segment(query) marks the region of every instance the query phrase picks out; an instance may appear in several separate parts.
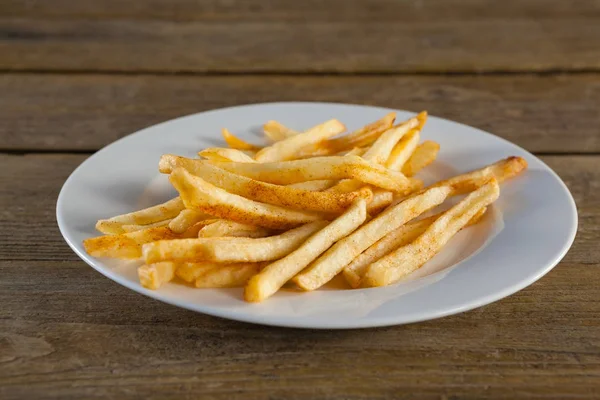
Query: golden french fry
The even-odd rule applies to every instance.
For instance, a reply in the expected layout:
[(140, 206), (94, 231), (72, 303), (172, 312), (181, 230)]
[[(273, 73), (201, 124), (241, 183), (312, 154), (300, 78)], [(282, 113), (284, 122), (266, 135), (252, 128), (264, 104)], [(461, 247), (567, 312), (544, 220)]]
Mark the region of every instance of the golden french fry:
[(246, 150), (257, 151), (261, 149), (261, 147), (248, 143), (232, 134), (231, 132), (224, 128), (222, 130), (222, 134), (225, 141), (231, 148), (239, 150)]
[(336, 275), (356, 257), (384, 236), (426, 211), (442, 203), (451, 192), (451, 187), (436, 187), (428, 190), (421, 194), (413, 196), (394, 206), (390, 207), (376, 217), (344, 239), (340, 240), (302, 272), (292, 280), (305, 290), (314, 290), (326, 283)]
[(450, 186), (453, 190), (453, 195), (458, 195), (468, 193), (478, 189), (489, 181), (493, 176), (500, 183), (517, 175), (527, 168), (527, 164), (526, 160), (520, 157), (512, 156), (480, 169), (476, 170), (441, 181), (431, 186)]
[(410, 132), (397, 143), (390, 154), (385, 165), (388, 168), (394, 170), (402, 170), (403, 166), (411, 157), (417, 147), (420, 137), (419, 131), (415, 129)]
[[(385, 164), (398, 141), (413, 128), (419, 126), (419, 119), (414, 117), (397, 126), (391, 128), (385, 131), (362, 156), (366, 161), (381, 165)], [(355, 180), (344, 180), (328, 190), (339, 193), (344, 193), (357, 190), (363, 186), (362, 182)], [(404, 193), (408, 193), (414, 191), (406, 178), (402, 177), (403, 184), (406, 188)]]
[(99, 220), (96, 225), (96, 229), (105, 234), (119, 234), (124, 233), (122, 225), (146, 225), (176, 217), (184, 207), (182, 200), (178, 197), (164, 203), (134, 212), (117, 216), (104, 220)]
[(173, 232), (180, 233), (184, 232), (194, 225), (202, 221), (207, 222), (206, 220), (213, 218), (215, 218), (205, 213), (193, 210), (186, 209), (181, 211), (178, 215), (169, 222), (169, 227)]
[[(391, 232), (382, 238), (357, 257), (348, 265), (344, 268), (343, 272), (344, 276), (350, 285), (355, 288), (359, 286), (362, 278), (368, 266), (396, 249), (413, 241), (419, 236), (436, 220), (444, 213), (437, 214), (417, 221), (413, 221), (402, 226)], [(486, 207), (484, 207), (472, 218), (467, 225), (473, 225), (477, 223), (486, 211)]]
[(269, 236), (273, 231), (257, 226), (239, 223), (234, 221), (222, 220), (218, 220), (201, 229), (198, 234), (198, 238), (219, 237), (239, 237), (256, 238)]
[(237, 287), (241, 287), (245, 285), (251, 277), (258, 273), (264, 264), (262, 263), (246, 263), (244, 264), (236, 264), (224, 265), (217, 268), (210, 269), (202, 274), (196, 279), (195, 284), (196, 288), (214, 288)]
[(225, 264), (214, 262), (202, 261), (200, 262), (181, 262), (173, 263), (177, 265), (176, 266), (175, 275), (181, 279), (189, 283), (195, 283), (195, 280), (204, 273), (212, 269), (221, 267)]
[(391, 192), (378, 189), (373, 191), (373, 200), (367, 205), (367, 210), (370, 215), (374, 215), (379, 213), (393, 202), (394, 198), (394, 194)]
[(276, 292), (282, 286), (337, 241), (347, 236), (362, 224), (366, 218), (366, 201), (361, 199), (351, 206), (347, 211), (321, 230), (309, 238), (297, 249), (285, 257), (269, 265), (258, 274), (251, 278), (245, 289), (244, 296), (246, 301), (253, 302), (262, 301)]
[(402, 171), (407, 177), (413, 176), (421, 170), (433, 162), (436, 158), (440, 148), (439, 144), (433, 141), (424, 141), (423, 143), (417, 146), (413, 153), (403, 166)]
[(201, 226), (193, 226), (183, 233), (179, 234), (172, 231), (167, 227), (149, 228), (128, 233), (116, 235), (108, 235), (85, 239), (83, 242), (84, 247), (87, 253), (95, 257), (105, 257), (131, 259), (139, 258), (142, 254), (141, 250), (141, 246), (145, 243), (161, 240), (166, 240), (180, 238), (193, 237), (197, 235)]
[(176, 264), (172, 262), (162, 262), (138, 267), (138, 275), (141, 285), (146, 288), (154, 290), (158, 289), (161, 285), (170, 281), (173, 279), (176, 267)]
[(297, 134), (276, 142), (270, 146), (264, 148), (257, 153), (255, 157), (256, 161), (265, 163), (269, 162), (286, 161), (294, 158), (299, 154), (302, 149), (317, 143), (319, 143), (328, 138), (336, 135), (342, 132), (346, 129), (344, 125), (337, 120), (333, 119), (314, 127), (303, 133)]
[(333, 185), (338, 181), (335, 180), (316, 180), (312, 181), (308, 181), (286, 185), (288, 187), (304, 190), (315, 191), (321, 191), (327, 189)]
[(363, 158), (369, 161), (382, 165), (384, 165), (390, 156), (392, 151), (400, 139), (412, 129), (419, 125), (419, 117), (414, 117), (396, 126), (392, 127), (381, 134), (369, 149), (364, 153)]
[(283, 140), (289, 137), (294, 136), (300, 133), (285, 126), (277, 121), (271, 120), (264, 124), (263, 129), (266, 136), (273, 141), (278, 141)]
[(344, 211), (358, 198), (370, 199), (372, 192), (367, 188), (348, 193), (334, 193), (309, 191), (286, 186), (276, 185), (255, 180), (241, 175), (235, 174), (207, 163), (199, 163), (194, 166), (194, 175), (198, 176), (207, 182), (231, 193), (248, 199), (279, 206), (297, 209), (339, 213)]
[(145, 229), (152, 228), (161, 227), (169, 225), (172, 220), (171, 219), (167, 219), (167, 220), (156, 222), (151, 224), (143, 225), (138, 225), (134, 224), (128, 225), (122, 225), (121, 228), (122, 229), (124, 233), (128, 233), (137, 231)]
[(207, 213), (223, 219), (274, 229), (288, 229), (309, 222), (325, 218), (326, 216), (318, 213), (291, 209), (255, 201), (230, 193), (211, 184), (199, 177), (191, 174), (181, 167), (171, 173), (170, 180), (182, 199), (187, 208)]
[(318, 143), (310, 148), (305, 149), (300, 155), (307, 156), (322, 156), (334, 154), (357, 147), (363, 147), (369, 145), (376, 140), (379, 136), (393, 125), (396, 115), (394, 112), (388, 114), (381, 119), (365, 126), (347, 135), (337, 138), (331, 139)]
[(163, 261), (212, 261), (226, 263), (271, 261), (285, 256), (298, 247), (311, 235), (329, 223), (325, 221), (316, 221), (285, 232), (279, 235), (262, 238), (204, 238), (155, 241), (144, 245), (142, 249), (146, 263), (153, 263)]
[(252, 163), (256, 161), (251, 157), (240, 150), (232, 148), (208, 148), (198, 152), (198, 155), (212, 161), (224, 161), (247, 162)]
[(368, 287), (388, 285), (397, 281), (419, 268), (441, 250), (441, 248), (483, 208), (495, 201), (499, 195), (499, 187), (497, 179), (493, 178), (490, 182), (473, 192), (456, 205), (447, 211), (428, 227), (426, 231), (411, 243), (390, 253), (368, 267), (361, 285)]

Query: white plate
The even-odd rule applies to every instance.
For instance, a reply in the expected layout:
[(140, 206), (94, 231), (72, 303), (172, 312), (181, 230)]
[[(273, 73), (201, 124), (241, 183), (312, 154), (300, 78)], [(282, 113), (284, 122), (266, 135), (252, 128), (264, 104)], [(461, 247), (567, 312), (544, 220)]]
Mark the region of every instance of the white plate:
[[(89, 265), (116, 282), (135, 291), (167, 303), (195, 311), (236, 320), (269, 325), (308, 328), (359, 328), (411, 323), (463, 312), (503, 298), (535, 282), (559, 262), (573, 242), (577, 227), (576, 207), (571, 195), (559, 177), (540, 160), (517, 146), (486, 132), (440, 118), (430, 117), (422, 134), (423, 139), (436, 140), (442, 146), (438, 159), (422, 176), (427, 182), (478, 168), (511, 155), (524, 157), (530, 163), (526, 173), (501, 185), (501, 196), (479, 224), (459, 233), (438, 256), (404, 281), (387, 287), (355, 290), (339, 290), (334, 283), (324, 289), (309, 293), (281, 291), (261, 304), (248, 304), (242, 301), (242, 289), (196, 289), (173, 283), (168, 284), (156, 291), (146, 289), (139, 285), (136, 271), (137, 263), (93, 258), (86, 254), (81, 240), (98, 234), (94, 229), (95, 221), (165, 201), (175, 195), (166, 178), (156, 171), (160, 154), (171, 153), (192, 157), (203, 147), (224, 145), (219, 132), (224, 126), (249, 141), (259, 142), (260, 126), (269, 119), (275, 119), (300, 131), (331, 118), (338, 118), (352, 130), (381, 117), (390, 109), (353, 105), (322, 103), (272, 103), (242, 106), (201, 113), (169, 121), (132, 134), (108, 146), (92, 156), (76, 169), (63, 186), (57, 202), (58, 225), (67, 243)], [(398, 121), (415, 114), (403, 111), (398, 111)]]

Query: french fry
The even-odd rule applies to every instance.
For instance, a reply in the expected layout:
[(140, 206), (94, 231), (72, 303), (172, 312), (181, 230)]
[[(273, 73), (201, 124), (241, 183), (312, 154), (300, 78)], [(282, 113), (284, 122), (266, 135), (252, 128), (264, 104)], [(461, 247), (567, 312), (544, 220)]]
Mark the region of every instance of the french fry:
[(163, 261), (210, 261), (226, 263), (271, 261), (285, 256), (298, 247), (311, 235), (329, 223), (325, 221), (316, 221), (285, 232), (279, 235), (262, 238), (204, 238), (173, 240), (161, 240), (145, 244), (142, 248), (143, 255), (146, 263), (153, 263)]
[(251, 277), (258, 273), (264, 264), (262, 263), (247, 263), (243, 264), (233, 264), (220, 266), (220, 267), (211, 269), (203, 273), (196, 279), (195, 284), (196, 288), (216, 288), (241, 287), (245, 285)]
[(99, 220), (96, 225), (96, 229), (105, 234), (119, 234), (124, 233), (122, 225), (147, 225), (173, 218), (177, 216), (184, 207), (182, 200), (178, 197), (164, 203), (144, 209), (110, 218), (105, 220)]
[(373, 191), (373, 200), (367, 205), (367, 210), (370, 215), (378, 214), (380, 212), (392, 203), (394, 199), (394, 194), (391, 192), (378, 189)]
[(248, 143), (232, 134), (231, 132), (224, 128), (222, 131), (222, 135), (225, 141), (231, 148), (239, 150), (246, 150), (257, 151), (261, 149), (261, 147)]
[(85, 239), (83, 242), (84, 247), (87, 253), (95, 257), (104, 257), (130, 259), (140, 258), (142, 254), (141, 248), (143, 244), (160, 240), (167, 240), (179, 238), (187, 238), (197, 236), (200, 226), (193, 226), (183, 233), (179, 234), (172, 231), (167, 227), (149, 228), (128, 233), (116, 235), (108, 235)]
[(406, 163), (402, 166), (402, 171), (405, 176), (409, 177), (413, 176), (421, 170), (433, 162), (436, 158), (440, 148), (439, 144), (433, 141), (424, 141), (422, 144), (418, 145)]
[(346, 129), (344, 125), (337, 120), (333, 119), (314, 127), (303, 133), (288, 137), (260, 150), (255, 157), (256, 161), (264, 163), (290, 160), (299, 154), (302, 149), (317, 143), (319, 143), (328, 138), (336, 135), (342, 132)]
[(176, 267), (176, 264), (172, 262), (162, 262), (138, 267), (138, 277), (141, 285), (149, 289), (156, 290), (163, 284), (168, 282), (173, 279)]
[[(411, 242), (423, 233), (436, 220), (444, 213), (437, 214), (417, 221), (413, 221), (402, 226), (391, 232), (382, 238), (357, 257), (348, 265), (344, 268), (343, 272), (344, 276), (350, 285), (355, 288), (359, 286), (362, 278), (368, 266), (398, 248)], [(467, 226), (477, 224), (487, 209), (484, 206), (477, 214), (472, 217)]]
[(222, 220), (218, 220), (201, 229), (198, 234), (199, 238), (206, 237), (239, 237), (256, 238), (269, 236), (273, 231), (257, 226), (239, 223), (234, 221)]
[[(390, 128), (378, 137), (371, 147), (366, 151), (362, 157), (367, 161), (381, 165), (385, 164), (398, 141), (408, 132), (419, 125), (419, 119), (414, 117), (397, 126)], [(362, 182), (355, 180), (344, 180), (328, 190), (339, 193), (344, 193), (357, 190), (363, 186)], [(410, 193), (413, 189), (406, 178), (402, 175), (402, 183), (406, 188), (404, 193)]]
[(367, 188), (348, 193), (335, 193), (310, 191), (284, 186), (271, 184), (251, 179), (244, 176), (235, 174), (207, 163), (196, 163), (194, 170), (194, 175), (198, 176), (207, 182), (233, 194), (264, 203), (291, 208), (326, 212), (341, 213), (347, 208), (358, 198), (370, 199), (372, 192)]
[(324, 156), (334, 154), (357, 147), (363, 147), (369, 145), (375, 141), (379, 136), (393, 125), (396, 115), (394, 112), (388, 114), (381, 119), (365, 126), (347, 135), (340, 137), (323, 141), (310, 148), (305, 149), (301, 155), (306, 156)]
[(212, 161), (224, 161), (247, 162), (252, 163), (256, 162), (253, 158), (241, 151), (233, 148), (208, 148), (198, 152), (198, 155)]
[(161, 221), (146, 225), (138, 225), (134, 224), (128, 225), (122, 225), (121, 228), (122, 229), (124, 233), (128, 233), (137, 231), (150, 228), (153, 228), (166, 226), (170, 224), (171, 219), (168, 219), (164, 221)]
[(252, 200), (230, 193), (211, 184), (199, 177), (191, 174), (182, 168), (173, 171), (170, 176), (170, 181), (178, 192), (187, 208), (203, 212), (221, 218), (252, 225), (275, 229), (288, 229), (309, 222), (324, 219), (326, 215), (306, 211), (294, 210)]
[(263, 129), (266, 136), (273, 141), (278, 141), (283, 140), (289, 137), (294, 136), (300, 133), (285, 126), (277, 121), (271, 120), (264, 124)]
[(288, 187), (304, 190), (315, 191), (319, 191), (326, 190), (337, 182), (336, 180), (315, 180), (313, 181), (309, 181), (297, 183), (286, 185)]
[(176, 266), (175, 275), (181, 279), (189, 283), (194, 284), (196, 279), (206, 272), (212, 269), (220, 267), (227, 264), (225, 264), (214, 262), (202, 261), (200, 262), (181, 262), (173, 263), (177, 265)]
[(478, 189), (489, 181), (494, 176), (499, 184), (517, 175), (527, 168), (527, 164), (526, 160), (520, 157), (512, 156), (480, 169), (463, 174), (439, 182), (431, 186), (450, 186), (453, 190), (453, 195), (458, 195), (468, 193)]
[(388, 168), (394, 170), (402, 170), (403, 166), (411, 157), (417, 147), (420, 137), (419, 131), (415, 129), (410, 132), (397, 143), (390, 154), (385, 165)]
[(442, 203), (451, 192), (451, 187), (436, 187), (428, 190), (421, 194), (413, 196), (394, 206), (387, 209), (376, 217), (344, 239), (340, 240), (302, 272), (293, 278), (294, 282), (304, 290), (314, 290), (326, 283), (336, 275), (356, 257), (384, 236), (426, 211)]
[(490, 182), (473, 192), (456, 205), (447, 211), (428, 227), (426, 231), (411, 243), (390, 253), (368, 267), (362, 282), (365, 287), (384, 286), (396, 282), (407, 275), (419, 268), (441, 250), (443, 246), (483, 208), (495, 201), (499, 195), (499, 187), (497, 179), (493, 178)]
[(202, 221), (206, 223), (208, 219), (215, 218), (207, 214), (199, 211), (185, 209), (181, 211), (178, 215), (169, 222), (169, 229), (176, 233), (180, 233), (184, 232), (194, 225)]
[(285, 257), (269, 265), (258, 274), (251, 278), (245, 289), (244, 296), (246, 301), (253, 302), (260, 302), (273, 294), (311, 262), (337, 241), (349, 235), (365, 221), (367, 215), (366, 210), (366, 201), (361, 199), (351, 206), (347, 211), (321, 230), (309, 238), (297, 249)]
[(400, 139), (413, 129), (419, 126), (420, 117), (417, 116), (389, 129), (379, 136), (373, 144), (366, 152), (363, 156), (364, 159), (384, 166), (392, 151)]
[[(368, 162), (357, 156), (331, 156), (327, 157), (268, 163), (209, 162), (214, 166), (256, 180), (274, 184), (285, 185), (315, 180), (336, 180), (350, 178), (378, 187), (393, 191), (400, 192), (406, 190), (406, 182), (410, 182), (402, 174)], [(177, 167), (185, 168), (189, 173), (196, 174), (196, 168), (207, 161), (190, 159), (172, 155), (162, 155), (159, 164), (159, 171), (163, 173), (170, 173)]]

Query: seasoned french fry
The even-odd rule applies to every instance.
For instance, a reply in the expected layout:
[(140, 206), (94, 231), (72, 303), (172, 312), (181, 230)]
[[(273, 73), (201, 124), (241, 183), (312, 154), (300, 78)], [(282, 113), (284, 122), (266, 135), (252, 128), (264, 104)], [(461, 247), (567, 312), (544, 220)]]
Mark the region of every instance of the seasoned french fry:
[[(444, 213), (437, 214), (417, 221), (413, 221), (402, 226), (391, 232), (382, 238), (357, 257), (348, 265), (343, 270), (344, 276), (350, 285), (355, 288), (359, 286), (362, 278), (369, 265), (398, 248), (411, 242), (423, 233), (436, 220)], [(472, 217), (467, 226), (476, 224), (484, 214), (487, 208), (483, 207), (476, 215)]]
[(413, 176), (421, 170), (433, 162), (436, 158), (440, 148), (439, 144), (433, 141), (424, 141), (422, 144), (418, 145), (406, 163), (402, 166), (402, 171), (404, 175), (409, 177)]
[(146, 263), (153, 263), (163, 261), (212, 261), (224, 263), (249, 262), (271, 261), (285, 256), (298, 247), (311, 235), (329, 223), (325, 221), (316, 221), (285, 232), (279, 235), (263, 238), (206, 238), (171, 240), (161, 240), (145, 244), (142, 249)]
[(420, 134), (418, 130), (415, 129), (410, 132), (397, 143), (388, 158), (386, 163), (386, 167), (393, 170), (402, 170), (403, 166), (411, 157), (417, 147), (420, 138)]
[(394, 199), (394, 194), (391, 192), (378, 189), (373, 191), (373, 200), (368, 204), (367, 209), (368, 213), (371, 215), (377, 214), (392, 203)]
[(302, 272), (292, 280), (305, 290), (314, 290), (326, 283), (336, 275), (357, 256), (387, 234), (426, 211), (442, 203), (452, 191), (450, 187), (436, 187), (428, 190), (421, 194), (413, 196), (394, 206), (390, 207), (366, 224), (345, 238), (339, 241)]
[(257, 151), (261, 149), (261, 147), (248, 143), (232, 134), (231, 132), (224, 128), (222, 131), (222, 135), (226, 142), (231, 148), (239, 150), (246, 150)]
[(196, 237), (201, 226), (193, 226), (183, 233), (178, 234), (172, 231), (167, 227), (149, 228), (128, 233), (116, 235), (108, 235), (85, 239), (83, 242), (84, 248), (89, 255), (96, 257), (105, 257), (131, 259), (135, 259), (142, 256), (141, 248), (143, 244), (159, 240), (166, 240), (180, 238)]
[(141, 285), (149, 289), (156, 290), (163, 284), (172, 280), (174, 276), (176, 264), (172, 262), (162, 262), (138, 267), (138, 275)]
[(347, 208), (358, 198), (364, 198), (369, 199), (372, 195), (371, 191), (367, 188), (348, 193), (335, 193), (310, 191), (262, 182), (240, 175), (235, 174), (207, 163), (197, 163), (194, 168), (194, 173), (205, 181), (227, 191), (227, 192), (253, 200), (274, 205), (298, 209), (338, 213), (342, 212)]
[(411, 243), (390, 253), (368, 267), (362, 283), (365, 287), (381, 286), (388, 285), (397, 281), (419, 268), (441, 250), (441, 248), (483, 208), (495, 201), (499, 195), (499, 184), (493, 177), (491, 181), (469, 195), (459, 203), (447, 211), (428, 227), (426, 231)]
[(172, 220), (168, 219), (164, 221), (161, 221), (146, 225), (137, 225), (133, 224), (129, 225), (122, 225), (121, 228), (122, 229), (124, 233), (128, 233), (137, 231), (145, 229), (152, 228), (161, 227), (169, 225)]
[(400, 139), (408, 133), (411, 129), (416, 128), (419, 124), (419, 116), (410, 119), (398, 125), (387, 130), (380, 136), (377, 139), (373, 144), (366, 152), (363, 156), (364, 159), (379, 164), (384, 165), (390, 156), (392, 151)]
[(288, 187), (304, 190), (315, 191), (321, 191), (327, 189), (333, 185), (338, 181), (335, 180), (316, 180), (312, 181), (308, 181), (286, 185)]
[(317, 257), (337, 241), (347, 236), (362, 224), (366, 218), (366, 200), (359, 200), (343, 214), (324, 228), (309, 238), (299, 248), (283, 258), (269, 265), (258, 274), (251, 278), (245, 289), (245, 301), (256, 302), (262, 301), (273, 294)]
[(438, 182), (431, 186), (450, 186), (453, 190), (453, 195), (458, 195), (468, 193), (478, 189), (489, 181), (493, 176), (500, 183), (517, 175), (527, 168), (527, 164), (526, 160), (520, 157), (512, 156), (480, 169), (476, 170), (445, 180)]
[[(374, 186), (397, 192), (405, 191), (408, 179), (398, 172), (389, 170), (381, 166), (368, 162), (357, 156), (331, 156), (327, 157), (268, 163), (210, 162), (213, 166), (253, 179), (274, 184), (284, 185), (315, 180), (336, 180), (348, 178), (355, 179)], [(170, 155), (162, 155), (159, 164), (159, 171), (163, 173), (170, 173), (177, 167), (185, 168), (189, 172), (195, 175), (197, 166), (209, 161), (196, 160)]]
[(379, 136), (393, 125), (396, 115), (395, 113), (389, 113), (381, 119), (365, 126), (347, 135), (337, 138), (331, 139), (318, 143), (311, 148), (306, 148), (301, 154), (305, 156), (322, 156), (334, 154), (357, 147), (361, 147), (369, 145), (375, 141)]
[(239, 223), (234, 221), (222, 220), (218, 220), (201, 229), (198, 234), (198, 238), (219, 237), (239, 237), (256, 238), (269, 236), (273, 231), (257, 226)]
[(202, 261), (200, 262), (183, 262), (173, 263), (177, 265), (176, 266), (175, 275), (181, 279), (189, 283), (195, 283), (195, 280), (199, 277), (204, 273), (212, 269), (220, 267), (227, 264), (218, 263), (216, 262)]
[(337, 120), (333, 119), (314, 127), (303, 133), (288, 137), (260, 150), (255, 157), (256, 161), (265, 163), (270, 162), (284, 161), (292, 159), (299, 154), (302, 149), (317, 143), (319, 143), (328, 138), (336, 135), (342, 132), (346, 129), (344, 125)]
[(258, 273), (264, 264), (262, 263), (247, 263), (245, 264), (236, 264), (226, 265), (216, 268), (211, 269), (203, 273), (196, 279), (195, 284), (196, 288), (214, 288), (237, 287), (241, 287), (245, 285), (251, 277)]
[(184, 207), (182, 200), (178, 197), (164, 203), (134, 212), (117, 216), (104, 220), (99, 220), (96, 225), (96, 229), (105, 234), (119, 234), (124, 233), (122, 225), (147, 225), (173, 218), (177, 216)]
[(202, 221), (207, 223), (210, 218), (215, 218), (207, 214), (199, 211), (185, 209), (181, 211), (178, 215), (169, 222), (169, 227), (173, 232), (180, 233), (184, 232), (194, 225)]
[(285, 126), (277, 121), (271, 120), (264, 124), (263, 129), (266, 136), (273, 141), (278, 141), (283, 140), (289, 137), (294, 136), (300, 133)]
[(230, 193), (211, 184), (198, 177), (191, 174), (181, 167), (171, 172), (170, 181), (179, 193), (187, 208), (207, 213), (223, 219), (274, 229), (288, 229), (309, 222), (321, 219), (325, 219), (325, 215), (306, 211), (294, 210), (252, 200)]
[[(397, 126), (390, 128), (378, 137), (371, 147), (366, 151), (362, 157), (367, 161), (384, 166), (397, 142), (408, 132), (419, 125), (419, 119), (414, 117)], [(363, 186), (362, 182), (355, 180), (344, 180), (328, 190), (339, 193), (344, 193), (357, 190)], [(412, 190), (408, 180), (402, 176), (403, 183), (406, 188), (404, 193), (410, 193)]]
[(212, 161), (224, 161), (247, 162), (252, 163), (256, 162), (253, 158), (241, 151), (233, 148), (208, 148), (198, 152), (198, 155)]

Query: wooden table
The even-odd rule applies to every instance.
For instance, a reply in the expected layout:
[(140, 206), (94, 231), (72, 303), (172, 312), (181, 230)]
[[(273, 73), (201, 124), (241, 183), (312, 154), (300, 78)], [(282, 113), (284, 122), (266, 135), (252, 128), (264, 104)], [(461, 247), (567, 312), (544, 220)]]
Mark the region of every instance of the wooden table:
[[(164, 1), (72, 0), (33, 1), (1, 0), (0, 11), (0, 399), (166, 398), (351, 399), (415, 398), (432, 399), (600, 398), (600, 50), (600, 5), (598, 1), (391, 0), (273, 1), (251, 0)], [(350, 331), (314, 331), (270, 328), (223, 320), (172, 307), (134, 293), (110, 281), (86, 266), (65, 244), (55, 224), (55, 203), (61, 185), (71, 172), (93, 152), (124, 135), (166, 119), (229, 105), (282, 100), (311, 100), (369, 104), (431, 113), (488, 130), (537, 154), (562, 177), (574, 195), (579, 211), (579, 234), (569, 254), (551, 273), (530, 287), (499, 302), (460, 315), (406, 326)]]

